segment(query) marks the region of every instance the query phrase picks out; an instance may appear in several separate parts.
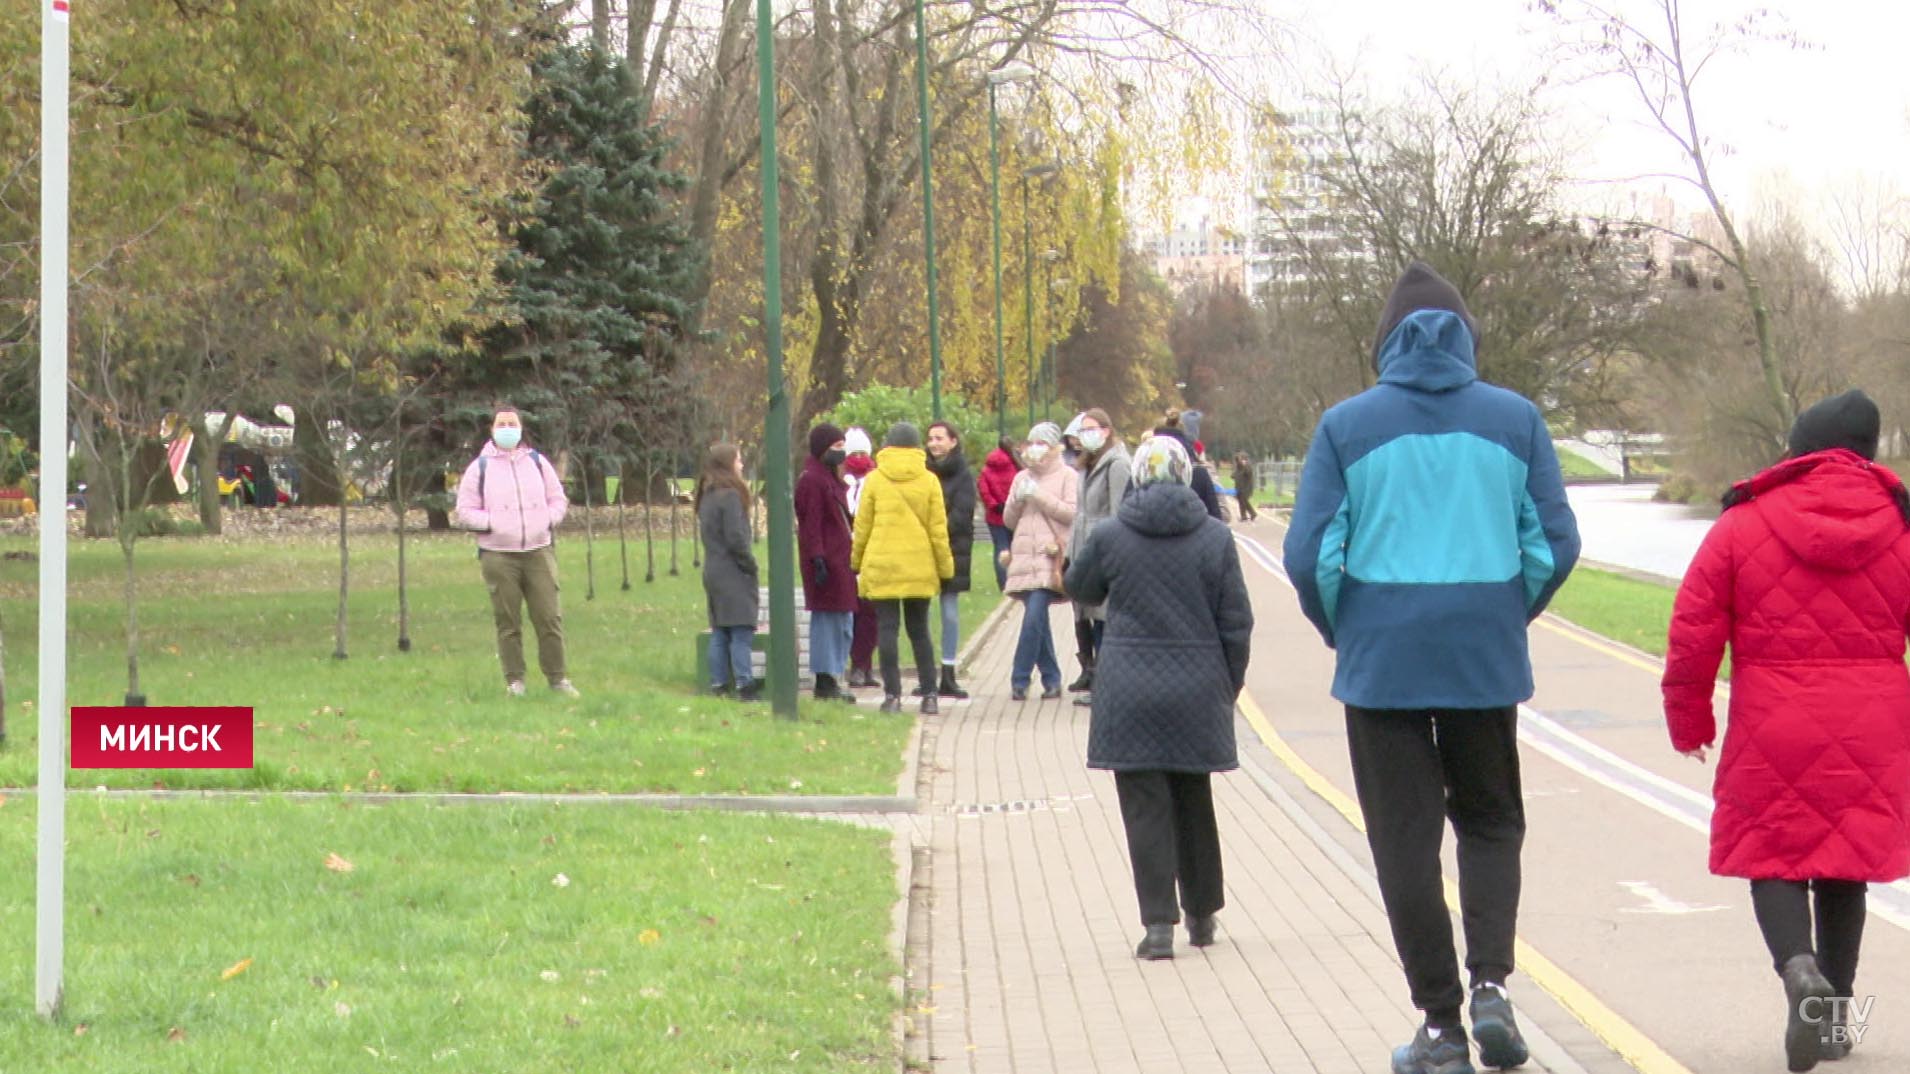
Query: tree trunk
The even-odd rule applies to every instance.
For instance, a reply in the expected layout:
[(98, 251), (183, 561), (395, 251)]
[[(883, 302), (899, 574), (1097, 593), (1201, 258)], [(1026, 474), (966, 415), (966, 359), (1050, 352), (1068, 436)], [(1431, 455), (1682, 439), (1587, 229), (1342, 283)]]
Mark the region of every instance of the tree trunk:
[[(93, 538), (115, 537), (118, 531), (119, 509), (117, 482), (99, 449), (98, 437), (112, 435), (94, 428), (91, 416), (80, 419), (87, 427), (78, 438), (87, 477), (84, 535)], [(65, 497), (63, 491), (57, 498), (57, 508), (64, 510)]]
[(222, 505), (219, 490), (218, 456), (237, 414), (229, 411), (217, 428), (212, 428), (201, 414), (192, 425), (195, 437), (199, 485), (198, 496), (199, 519), (207, 535), (216, 536), (222, 534)]
[(580, 453), (579, 458), (579, 469), (584, 498), (586, 531), (586, 569), (587, 585), (585, 597), (587, 602), (595, 599), (594, 552), (594, 527), (591, 510), (592, 504), (592, 484), (587, 465)]
[(392, 483), (392, 498), (397, 519), (397, 579), (398, 601), (398, 632), (397, 647), (400, 652), (410, 652), (411, 640), (408, 633), (409, 619), (407, 576), (407, 527), (406, 522), (407, 502), (403, 492), (402, 448), (396, 448), (394, 452), (394, 459)]
[[(645, 582), (653, 583), (656, 577), (655, 566), (654, 527), (654, 508), (650, 497), (646, 494), (645, 511), (645, 535), (647, 560)], [(645, 468), (646, 490), (653, 484), (656, 475), (653, 468)]]
[(298, 502), (305, 506), (328, 506), (341, 505), (344, 499), (341, 475), (342, 468), (327, 435), (325, 425), (309, 408), (299, 408), (295, 416), (295, 446), (299, 469)]
[(428, 507), (425, 510), (427, 521), (427, 530), (434, 532), (448, 532), (451, 528), (450, 512), (444, 508)]
[(349, 580), (348, 521), (348, 509), (341, 496), (338, 503), (339, 583), (339, 594), (335, 632), (335, 647), (333, 657), (336, 661), (348, 659), (347, 640)]
[[(629, 492), (630, 483), (626, 480), (620, 480), (616, 506), (617, 527), (622, 577), (621, 586), (622, 591), (629, 591), (631, 587), (629, 572), (625, 515), (625, 507)], [(620, 462), (620, 477), (627, 465)]]
[(612, 22), (611, 0), (592, 0), (591, 27), (593, 47), (600, 53), (608, 55), (610, 48), (610, 33)]
[(124, 526), (120, 528), (119, 541), (123, 555), (124, 575), (123, 587), (126, 621), (126, 646), (128, 685), (124, 703), (129, 706), (145, 706), (146, 700), (141, 690), (139, 671), (139, 633), (135, 563), (136, 527)]
[(734, 72), (738, 69), (744, 28), (753, 7), (747, 0), (725, 0), (712, 74), (713, 83), (705, 98), (708, 110), (699, 125), (700, 141), (697, 151), (698, 165), (691, 195), (690, 236), (692, 246), (702, 254), (685, 297), (691, 312), (688, 335), (694, 337), (701, 323), (711, 285), (711, 251), (717, 228), (725, 171), (728, 123)]
[(669, 576), (674, 577), (679, 576), (678, 561), (678, 510), (679, 506), (673, 488), (667, 494), (669, 498), (670, 508), (670, 559)]

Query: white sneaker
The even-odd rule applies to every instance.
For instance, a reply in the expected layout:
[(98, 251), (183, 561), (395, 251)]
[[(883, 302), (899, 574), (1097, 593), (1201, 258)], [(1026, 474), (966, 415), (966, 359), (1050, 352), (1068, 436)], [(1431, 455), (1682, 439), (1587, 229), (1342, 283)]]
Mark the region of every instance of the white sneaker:
[(507, 695), (514, 697), (521, 697), (526, 695), (526, 684), (521, 680), (507, 680)]
[(580, 697), (580, 693), (574, 685), (567, 678), (551, 685), (552, 690), (569, 698), (576, 699)]

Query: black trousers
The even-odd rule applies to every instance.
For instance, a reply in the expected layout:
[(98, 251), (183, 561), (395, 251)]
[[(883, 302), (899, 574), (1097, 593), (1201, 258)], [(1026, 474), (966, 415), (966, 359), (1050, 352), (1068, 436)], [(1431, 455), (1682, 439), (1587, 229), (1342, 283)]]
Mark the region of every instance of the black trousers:
[(1090, 670), (1094, 667), (1098, 653), (1093, 628), (1093, 621), (1084, 616), (1077, 615), (1074, 619), (1075, 636), (1077, 645), (1077, 656), (1080, 666), (1085, 670)]
[(1502, 983), (1512, 970), (1521, 880), (1520, 858), (1525, 828), (1516, 737), (1517, 707), (1477, 710), (1369, 710), (1347, 705), (1347, 725), (1354, 776), (1383, 900), (1414, 1003), (1439, 1025), (1455, 1024), (1464, 998), (1443, 887), (1440, 852), (1447, 818), (1456, 832), (1461, 911), (1471, 983)]
[[(1865, 923), (1867, 886), (1864, 882), (1820, 879), (1801, 881), (1762, 879), (1751, 881), (1753, 909), (1777, 970), (1781, 973), (1784, 963), (1796, 955), (1816, 954), (1823, 974), (1840, 997), (1851, 997)], [(1813, 918), (1815, 923), (1815, 940), (1813, 944)]]
[(1251, 501), (1253, 490), (1249, 487), (1237, 488), (1237, 500), (1242, 518), (1246, 520), (1252, 520), (1257, 518), (1257, 513)]
[(938, 672), (929, 630), (929, 598), (909, 598), (897, 600), (875, 600), (878, 623), (878, 647), (884, 691), (887, 696), (898, 696), (902, 693), (899, 657), (899, 632), (904, 620), (918, 668), (919, 684), (926, 690), (933, 690), (938, 684)]
[(1181, 919), (1181, 909), (1193, 917), (1213, 914), (1224, 906), (1222, 866), (1209, 774), (1159, 771), (1122, 771), (1114, 775), (1127, 838), (1135, 886), (1143, 925), (1174, 924)]

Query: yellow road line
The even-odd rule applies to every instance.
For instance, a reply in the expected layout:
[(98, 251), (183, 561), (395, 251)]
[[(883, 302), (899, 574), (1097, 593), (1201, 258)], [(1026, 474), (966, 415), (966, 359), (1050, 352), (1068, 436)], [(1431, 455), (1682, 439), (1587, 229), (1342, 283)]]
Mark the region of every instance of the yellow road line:
[[(1515, 957), (1524, 972), (1640, 1074), (1692, 1074), (1689, 1070), (1558, 966), (1523, 940), (1516, 940)], [(1365, 831), (1364, 818), (1356, 802), (1298, 755), (1277, 733), (1265, 713), (1245, 691), (1238, 698), (1239, 709), (1262, 741), (1301, 782), (1324, 800), (1361, 832)], [(1445, 881), (1445, 897), (1450, 910), (1459, 911), (1457, 886), (1449, 877)]]
[(1581, 628), (1569, 628), (1542, 616), (1536, 624), (1554, 633), (1567, 638), (1595, 651), (1656, 676), (1663, 676), (1662, 666), (1625, 648), (1602, 641)]

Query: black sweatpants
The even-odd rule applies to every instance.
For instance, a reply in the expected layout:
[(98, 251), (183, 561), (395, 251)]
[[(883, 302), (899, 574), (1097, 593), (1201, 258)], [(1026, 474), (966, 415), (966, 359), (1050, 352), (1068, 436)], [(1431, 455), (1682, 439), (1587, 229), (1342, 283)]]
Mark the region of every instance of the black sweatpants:
[(1224, 906), (1221, 857), (1209, 774), (1160, 771), (1124, 771), (1114, 773), (1143, 925), (1172, 924), (1180, 921), (1182, 907), (1189, 916), (1212, 915)]
[[(1821, 879), (1805, 881), (1763, 879), (1750, 881), (1755, 915), (1776, 968), (1781, 973), (1785, 962), (1800, 954), (1816, 954), (1821, 971), (1840, 997), (1851, 997), (1865, 922), (1867, 885), (1863, 882)], [(1813, 944), (1813, 917), (1815, 922), (1815, 940)]]
[(1370, 710), (1347, 705), (1347, 726), (1354, 777), (1383, 900), (1414, 1003), (1437, 1025), (1455, 1025), (1464, 997), (1443, 886), (1440, 853), (1447, 818), (1456, 832), (1461, 912), (1471, 983), (1502, 983), (1512, 970), (1521, 880), (1520, 858), (1525, 828), (1516, 735), (1517, 707), (1475, 710)]
[(932, 692), (938, 685), (938, 672), (929, 630), (929, 598), (906, 598), (908, 599), (874, 601), (878, 620), (878, 650), (885, 695), (898, 696), (902, 694), (899, 658), (899, 632), (904, 620), (918, 668), (919, 685)]

